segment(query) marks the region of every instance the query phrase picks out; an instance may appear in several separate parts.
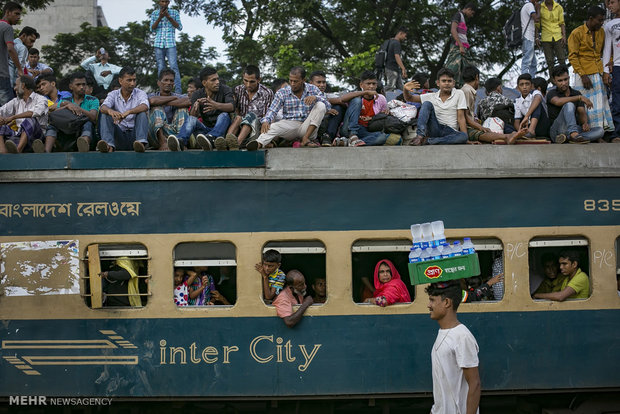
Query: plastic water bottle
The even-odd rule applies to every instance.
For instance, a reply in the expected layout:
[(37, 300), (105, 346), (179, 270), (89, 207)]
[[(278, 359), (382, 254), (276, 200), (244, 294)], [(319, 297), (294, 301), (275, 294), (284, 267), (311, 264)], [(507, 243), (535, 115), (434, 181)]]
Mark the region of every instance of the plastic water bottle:
[(436, 260), (441, 259), (441, 253), (437, 247), (435, 246), (436, 247), (432, 247), (430, 252), (431, 260)]
[(462, 252), (462, 248), (460, 244), (460, 241), (455, 241), (453, 244), (451, 251), (451, 257), (461, 256), (463, 254)]
[(446, 241), (444, 229), (444, 225), (443, 221), (439, 220), (440, 221), (435, 221), (431, 222), (432, 232), (433, 230), (433, 239), (436, 245), (441, 245), (442, 243)]
[(423, 246), (422, 245), (422, 229), (420, 224), (415, 224), (411, 225), (411, 231), (413, 243), (414, 248)]
[(451, 249), (448, 243), (444, 241), (441, 245), (441, 258), (447, 258), (451, 256)]
[(420, 261), (420, 257), (421, 249), (416, 247), (416, 248), (411, 247), (409, 257), (409, 262), (412, 263), (416, 263)]
[(430, 257), (430, 253), (428, 248), (422, 246), (419, 258), (421, 262), (431, 260)]
[(423, 247), (427, 247), (431, 246), (432, 240), (433, 240), (432, 227), (430, 223), (423, 223), (422, 225), (421, 223), (422, 235), (422, 245)]
[(462, 253), (464, 255), (474, 254), (475, 252), (475, 248), (471, 240), (471, 238), (467, 237), (463, 240)]

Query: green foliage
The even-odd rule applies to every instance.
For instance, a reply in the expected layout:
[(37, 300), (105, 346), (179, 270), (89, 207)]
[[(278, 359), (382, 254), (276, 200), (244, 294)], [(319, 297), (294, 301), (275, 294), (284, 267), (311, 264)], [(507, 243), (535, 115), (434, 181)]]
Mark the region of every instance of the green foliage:
[[(434, 74), (444, 65), (450, 46), (450, 32), (451, 18), (458, 8), (458, 3), (441, 0), (421, 0), (413, 2), (406, 0), (255, 0), (194, 0), (179, 2), (179, 7), (192, 15), (203, 15), (207, 22), (222, 29), (224, 40), (229, 47), (228, 55), (231, 60), (231, 71), (238, 72), (248, 63), (258, 64), (264, 68), (271, 67), (280, 75), (291, 62), (325, 68), (343, 81), (348, 81), (363, 69), (372, 69), (373, 50), (386, 39), (394, 36), (400, 26), (408, 28), (408, 39), (403, 44), (403, 58), (409, 74), (420, 71)], [(478, 13), (467, 22), (473, 58), (476, 64), (494, 74), (508, 70), (520, 56), (520, 51), (507, 50), (504, 45), (503, 26), (513, 10), (522, 7), (523, 0), (477, 0)], [(564, 5), (567, 34), (583, 22), (584, 12), (591, 3), (584, 0), (565, 0)]]
[[(54, 45), (42, 47), (43, 61), (52, 67), (58, 76), (69, 73), (75, 70), (82, 70), (79, 65), (86, 58), (95, 55), (96, 50), (102, 47), (106, 49), (110, 56), (110, 62), (119, 66), (130, 66), (136, 69), (138, 85), (143, 88), (148, 87), (157, 88), (157, 69), (153, 45), (153, 34), (149, 26), (149, 22), (145, 20), (141, 22), (131, 22), (126, 25), (115, 30), (108, 27), (94, 27), (87, 23), (82, 23), (80, 32), (74, 34), (60, 33), (54, 39)], [(199, 72), (204, 66), (207, 60), (215, 59), (217, 55), (213, 47), (203, 51), (204, 38), (200, 35), (190, 38), (188, 34), (181, 32), (177, 44), (177, 50), (179, 69), (183, 76), (197, 76)]]
[[(24, 7), (29, 10), (34, 10), (43, 9), (50, 4), (55, 0), (19, 0), (21, 1), (16, 1), (17, 3), (22, 5)], [(0, 10), (3, 10), (6, 3), (6, 1), (1, 1), (0, 4)]]

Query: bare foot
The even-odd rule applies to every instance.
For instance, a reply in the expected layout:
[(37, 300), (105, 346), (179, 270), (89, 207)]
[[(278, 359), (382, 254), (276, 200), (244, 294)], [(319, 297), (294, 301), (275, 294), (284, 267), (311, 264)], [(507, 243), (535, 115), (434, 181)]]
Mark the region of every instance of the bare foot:
[(469, 145), (481, 145), (482, 143), (478, 141), (467, 141), (466, 144)]
[(163, 145), (160, 145), (159, 150), (162, 151), (170, 151), (169, 146), (168, 148), (167, 143)]
[(517, 139), (521, 138), (527, 134), (528, 130), (524, 128), (512, 133), (508, 135), (508, 137), (505, 142), (509, 145), (511, 145), (515, 143)]

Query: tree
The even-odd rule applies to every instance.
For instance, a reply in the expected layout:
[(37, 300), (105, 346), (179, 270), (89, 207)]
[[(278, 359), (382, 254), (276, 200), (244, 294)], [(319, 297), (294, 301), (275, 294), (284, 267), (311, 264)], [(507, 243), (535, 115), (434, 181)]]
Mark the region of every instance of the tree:
[[(57, 75), (77, 70), (82, 70), (79, 65), (84, 59), (95, 54), (96, 50), (102, 47), (109, 53), (111, 63), (121, 66), (130, 66), (136, 69), (138, 85), (145, 87), (157, 88), (157, 69), (149, 21), (131, 22), (118, 29), (112, 29), (108, 27), (94, 27), (87, 23), (82, 23), (80, 32), (74, 34), (60, 33), (54, 39), (54, 44), (49, 46), (43, 46), (42, 50), (46, 63), (52, 67)], [(182, 77), (195, 77), (208, 61), (218, 57), (213, 47), (203, 51), (204, 38), (200, 36), (191, 37), (186, 33), (181, 33), (177, 45), (178, 64)]]
[[(47, 8), (45, 7), (50, 4), (55, 0), (23, 0), (19, 1), (15, 1), (25, 7), (26, 9), (31, 10), (35, 10)], [(6, 1), (2, 1), (1, 3), (0, 1), (0, 9), (3, 9), (5, 4), (6, 4)]]
[[(357, 76), (362, 65), (371, 69), (376, 48), (386, 39), (393, 36), (401, 25), (409, 30), (408, 41), (403, 45), (405, 63), (411, 73), (418, 71), (430, 72), (433, 76), (444, 65), (451, 45), (449, 30), (451, 17), (457, 10), (456, 3), (445, 0), (341, 0), (337, 1), (315, 0), (239, 0), (194, 0), (181, 2), (176, 0), (180, 7), (189, 14), (204, 15), (207, 22), (221, 28), (231, 62), (231, 69), (238, 71), (249, 62), (278, 69), (278, 58), (283, 47), (292, 49), (304, 65), (312, 65), (325, 68), (343, 81), (348, 81)], [(502, 29), (511, 12), (521, 7), (524, 2), (515, 0), (477, 0), (478, 12), (468, 24), (474, 62), (486, 73), (506, 73), (520, 57), (520, 51), (506, 50)], [(581, 17), (590, 4), (584, 0), (567, 0), (564, 8), (568, 33), (583, 22)], [(290, 51), (283, 56), (290, 58)]]

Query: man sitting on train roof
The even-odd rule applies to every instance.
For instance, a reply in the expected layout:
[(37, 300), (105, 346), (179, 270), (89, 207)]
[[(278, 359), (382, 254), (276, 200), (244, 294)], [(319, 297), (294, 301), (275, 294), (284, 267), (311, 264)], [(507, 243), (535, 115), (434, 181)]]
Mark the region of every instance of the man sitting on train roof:
[(133, 145), (133, 150), (137, 152), (144, 152), (147, 144), (148, 128), (148, 118), (149, 102), (147, 94), (136, 86), (136, 73), (134, 68), (124, 67), (120, 72), (119, 77), (120, 89), (109, 92), (100, 109), (100, 130), (101, 140), (97, 145), (97, 150), (103, 153), (119, 150), (130, 150)]
[(541, 265), (542, 263), (545, 278), (540, 284), (534, 293), (536, 294), (541, 293), (549, 293), (561, 291), (561, 287), (567, 277), (560, 272), (558, 260), (556, 256), (550, 253), (545, 253), (541, 259)]
[[(276, 309), (277, 315), (283, 320), (287, 327), (292, 328), (300, 322), (307, 308), (313, 304), (313, 298), (310, 296), (303, 297), (306, 295), (306, 285), (304, 276), (299, 270), (290, 270), (286, 276), (286, 284), (283, 290), (277, 296), (273, 303)], [(294, 305), (301, 305), (295, 312)]]
[(0, 153), (20, 153), (31, 148), (32, 144), (36, 139), (40, 139), (44, 136), (43, 132), (47, 126), (48, 120), (48, 112), (47, 99), (35, 92), (35, 81), (29, 76), (23, 75), (17, 78), (15, 89), (17, 96), (1, 107), (0, 108)]
[(560, 286), (560, 290), (555, 292), (547, 293), (534, 293), (534, 299), (547, 299), (555, 301), (563, 301), (567, 299), (584, 299), (589, 297), (590, 293), (590, 285), (588, 276), (579, 267), (579, 256), (577, 252), (571, 251), (564, 251), (559, 254), (559, 263), (560, 271), (565, 278)]
[[(274, 138), (280, 137), (288, 141), (300, 142), (299, 146), (316, 147), (320, 146), (316, 141), (318, 129), (327, 110), (331, 109), (331, 105), (316, 86), (306, 83), (306, 72), (303, 67), (298, 66), (291, 68), (289, 75), (289, 86), (283, 87), (275, 93), (274, 98), (265, 116), (261, 121), (261, 134), (256, 140), (247, 144), (246, 148), (251, 151), (269, 146)], [(282, 109), (283, 111), (283, 120), (275, 121), (277, 114)]]
[(151, 108), (149, 115), (149, 140), (152, 146), (162, 151), (169, 150), (167, 142), (169, 135), (178, 133), (189, 115), (188, 109), (191, 104), (190, 100), (187, 96), (179, 94), (173, 92), (175, 79), (175, 71), (169, 68), (161, 70), (157, 83), (160, 90), (148, 95)]

